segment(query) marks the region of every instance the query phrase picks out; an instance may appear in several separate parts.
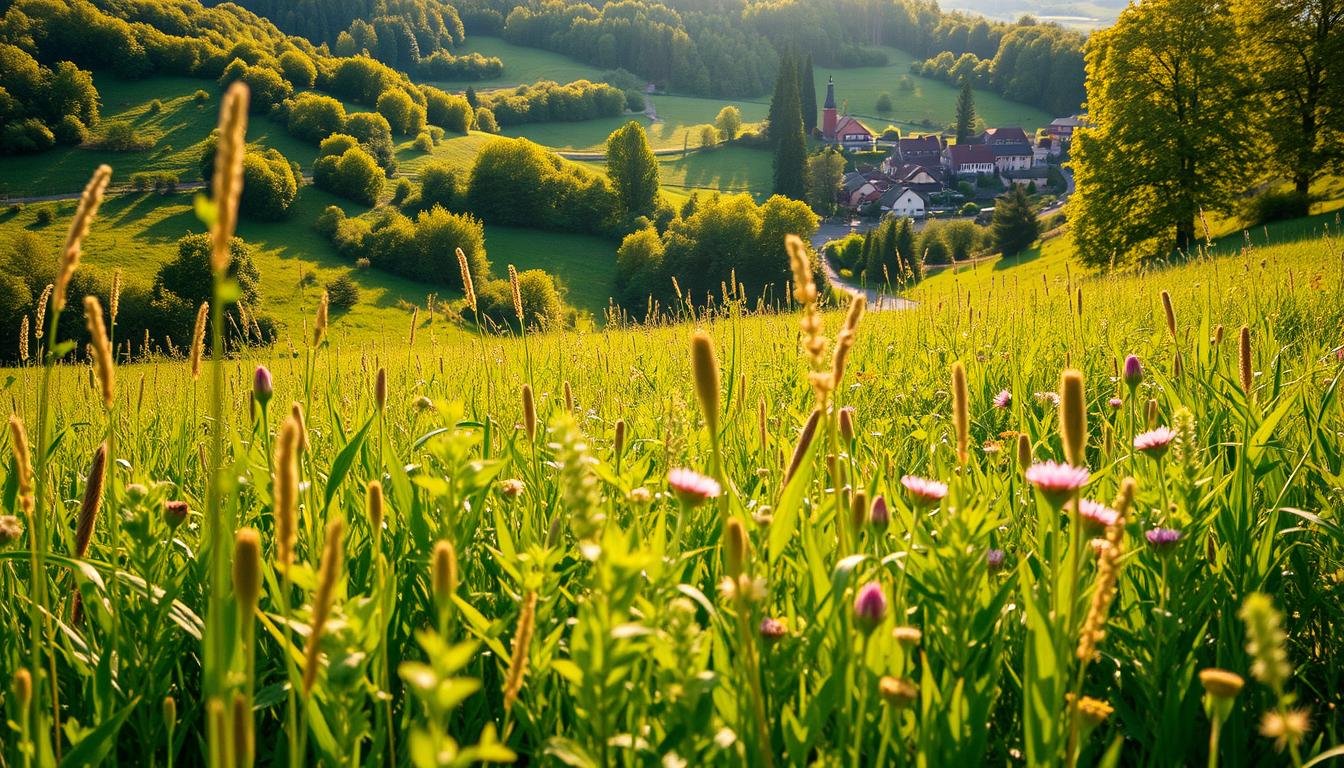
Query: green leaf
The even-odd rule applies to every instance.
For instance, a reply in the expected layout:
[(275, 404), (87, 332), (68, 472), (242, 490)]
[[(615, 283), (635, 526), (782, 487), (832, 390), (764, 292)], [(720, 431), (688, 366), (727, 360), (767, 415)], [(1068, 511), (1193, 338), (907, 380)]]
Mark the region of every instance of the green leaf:
[(768, 561), (773, 565), (778, 559), (794, 535), (805, 494), (811, 482), (813, 471), (812, 453), (820, 441), (814, 439), (798, 470), (788, 483), (774, 512), (774, 518), (770, 526), (768, 546)]
[(325, 490), (324, 511), (328, 509), (341, 483), (350, 470), (355, 456), (362, 445), (375, 418), (371, 417), (342, 449), (331, 466)]
[(112, 715), (90, 731), (68, 752), (64, 756), (60, 764), (63, 768), (68, 765), (72, 768), (101, 764), (112, 746), (122, 725), (138, 704), (140, 697), (135, 697), (123, 708)]
[(212, 200), (204, 192), (198, 192), (193, 199), (193, 205), (195, 214), (198, 219), (209, 228), (214, 226), (218, 217), (218, 209)]

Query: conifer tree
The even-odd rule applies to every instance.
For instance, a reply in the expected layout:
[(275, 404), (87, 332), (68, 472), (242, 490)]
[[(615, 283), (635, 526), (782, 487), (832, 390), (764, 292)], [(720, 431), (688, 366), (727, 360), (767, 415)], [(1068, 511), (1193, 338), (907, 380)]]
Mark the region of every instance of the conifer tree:
[(961, 79), (960, 90), (956, 106), (955, 130), (957, 143), (963, 143), (970, 139), (974, 132), (976, 117), (973, 92), (969, 78), (964, 75)]
[(775, 146), (774, 163), (774, 193), (798, 200), (805, 200), (807, 188), (806, 181), (806, 143), (804, 135), (796, 67), (791, 60), (786, 59), (781, 64), (779, 79), (776, 87), (777, 99), (772, 104), (773, 117), (770, 131)]
[(1012, 190), (997, 199), (991, 226), (991, 234), (995, 247), (999, 249), (1004, 256), (1014, 256), (1029, 247), (1039, 236), (1039, 220), (1031, 208), (1029, 198), (1021, 185), (1013, 185)]
[(813, 57), (810, 52), (802, 62), (800, 68), (800, 99), (802, 107), (803, 125), (805, 133), (811, 136), (817, 127), (818, 111), (814, 73)]

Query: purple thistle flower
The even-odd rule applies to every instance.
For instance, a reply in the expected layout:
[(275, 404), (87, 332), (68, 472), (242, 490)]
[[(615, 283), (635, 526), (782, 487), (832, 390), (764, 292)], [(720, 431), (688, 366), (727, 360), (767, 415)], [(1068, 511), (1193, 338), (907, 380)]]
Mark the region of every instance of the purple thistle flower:
[(1086, 484), (1091, 477), (1087, 468), (1077, 467), (1052, 461), (1047, 462), (1034, 464), (1026, 470), (1026, 479), (1052, 503), (1057, 507), (1061, 505)]
[(900, 481), (910, 495), (916, 506), (930, 506), (938, 503), (947, 495), (948, 486), (944, 483), (930, 479), (905, 474)]
[(1123, 400), (1118, 397), (1113, 397), (1108, 400), (1108, 404), (1111, 408), (1116, 409), (1121, 408), (1123, 404)]
[(1132, 391), (1142, 383), (1144, 376), (1143, 367), (1138, 357), (1132, 354), (1127, 356), (1124, 364), (1123, 375), (1123, 381)]
[(273, 381), (272, 376), (268, 369), (264, 366), (258, 366), (254, 372), (253, 393), (254, 397), (257, 402), (264, 406), (269, 402), (273, 394)]
[(869, 634), (881, 624), (886, 616), (888, 608), (887, 598), (879, 582), (868, 582), (860, 588), (854, 603), (854, 619), (856, 624), (865, 634)]
[(1135, 437), (1133, 445), (1135, 449), (1157, 459), (1162, 458), (1165, 454), (1176, 436), (1175, 432), (1167, 427), (1159, 427), (1159, 428), (1143, 433)]
[(869, 519), (869, 523), (873, 526), (879, 528), (884, 528), (890, 523), (890, 513), (884, 496), (879, 495), (874, 498), (870, 508)]
[(1001, 391), (994, 397), (993, 402), (994, 407), (1001, 409), (1006, 409), (1011, 405), (1012, 399), (1012, 395), (1010, 391), (1006, 389)]
[(1160, 527), (1156, 527), (1145, 532), (1145, 537), (1156, 552), (1163, 553), (1171, 549), (1182, 537), (1182, 533), (1180, 530)]
[(1117, 523), (1119, 515), (1115, 510), (1095, 501), (1088, 499), (1081, 499), (1078, 512), (1080, 519), (1087, 528), (1093, 531), (1103, 530)]
[(991, 548), (986, 552), (986, 564), (990, 572), (996, 572), (1002, 569), (1007, 555), (1003, 549)]
[(1058, 407), (1060, 403), (1060, 397), (1058, 393), (1051, 391), (1046, 391), (1042, 392), (1037, 392), (1033, 395), (1037, 401), (1044, 404), (1047, 404), (1052, 407)]
[(784, 638), (788, 633), (787, 628), (783, 621), (772, 617), (767, 617), (762, 620), (759, 630), (762, 637), (768, 644), (772, 644)]
[(681, 501), (690, 506), (696, 506), (708, 500), (716, 498), (721, 494), (721, 487), (717, 481), (690, 469), (682, 468), (674, 468), (668, 474), (668, 484)]

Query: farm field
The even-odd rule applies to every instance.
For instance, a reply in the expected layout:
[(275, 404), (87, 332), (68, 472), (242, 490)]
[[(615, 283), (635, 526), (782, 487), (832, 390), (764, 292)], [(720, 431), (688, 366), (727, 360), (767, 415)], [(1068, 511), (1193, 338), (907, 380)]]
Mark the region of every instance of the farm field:
[(483, 80), (422, 81), (446, 90), (462, 91), (471, 86), (479, 91), (510, 87), (545, 80), (566, 83), (582, 79), (598, 82), (604, 73), (601, 69), (566, 56), (537, 48), (514, 45), (499, 37), (471, 34), (462, 47), (453, 50), (456, 55), (479, 53), (488, 57), (499, 57), (503, 63), (503, 73), (499, 78)]
[[(904, 133), (931, 129), (923, 123), (930, 121), (933, 130), (943, 130), (954, 115), (958, 89), (944, 82), (909, 74), (912, 56), (898, 49), (883, 47), (889, 61), (887, 66), (837, 69), (816, 66), (814, 78), (818, 90), (817, 105), (824, 104), (827, 78), (833, 76), (836, 86), (836, 102), (842, 113), (847, 100), (849, 113), (859, 117), (874, 131), (881, 132), (887, 124), (895, 124)], [(1008, 100), (991, 92), (975, 90), (976, 115), (988, 126), (1021, 126), (1030, 133), (1049, 124), (1055, 116), (1033, 107)], [(876, 112), (875, 101), (883, 91), (892, 96), (893, 108), (891, 114), (881, 115)], [(899, 86), (903, 79), (914, 85), (911, 91), (902, 90)]]

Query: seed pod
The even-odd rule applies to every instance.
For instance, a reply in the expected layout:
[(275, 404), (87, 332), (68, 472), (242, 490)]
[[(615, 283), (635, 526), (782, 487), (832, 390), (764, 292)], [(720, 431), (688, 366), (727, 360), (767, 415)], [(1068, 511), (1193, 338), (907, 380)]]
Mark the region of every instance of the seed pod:
[(1167, 327), (1173, 340), (1177, 339), (1176, 320), (1172, 300), (1168, 291), (1162, 290), (1161, 296)]
[(861, 528), (866, 521), (868, 516), (868, 502), (866, 492), (862, 489), (858, 489), (853, 493), (850, 506), (851, 518), (851, 522), (854, 530)]
[(623, 455), (625, 447), (626, 435), (626, 423), (623, 419), (619, 419), (615, 424), (614, 435), (614, 451), (615, 457), (619, 460)]
[(1159, 406), (1157, 400), (1151, 398), (1147, 401), (1146, 408), (1146, 421), (1149, 429), (1154, 429), (1157, 425), (1158, 414)]
[(1085, 450), (1087, 435), (1087, 426), (1083, 376), (1081, 372), (1076, 370), (1065, 370), (1061, 376), (1060, 391), (1060, 427), (1066, 461), (1076, 467), (1086, 466), (1086, 457)]
[(26, 711), (31, 704), (32, 696), (32, 680), (30, 672), (25, 668), (20, 668), (14, 673), (13, 680), (13, 688), (18, 705), (19, 711)]
[(1019, 433), (1017, 437), (1017, 460), (1019, 469), (1024, 471), (1031, 466), (1033, 459), (1033, 452), (1030, 437), (1025, 433)]
[(384, 368), (380, 367), (377, 372), (375, 382), (375, 401), (377, 409), (381, 414), (385, 409), (387, 394), (386, 372)]

